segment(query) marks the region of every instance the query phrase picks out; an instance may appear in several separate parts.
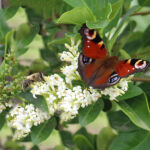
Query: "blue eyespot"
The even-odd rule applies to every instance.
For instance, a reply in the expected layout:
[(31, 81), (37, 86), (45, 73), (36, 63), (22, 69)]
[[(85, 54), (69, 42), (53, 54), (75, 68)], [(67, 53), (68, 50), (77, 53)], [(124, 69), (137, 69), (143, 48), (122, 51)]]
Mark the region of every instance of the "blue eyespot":
[(90, 63), (89, 62), (90, 60), (91, 59), (83, 55), (83, 58), (82, 59), (84, 64)]
[(118, 82), (119, 79), (120, 81), (120, 76), (119, 78), (118, 74), (113, 74), (109, 79), (109, 83), (114, 83)]

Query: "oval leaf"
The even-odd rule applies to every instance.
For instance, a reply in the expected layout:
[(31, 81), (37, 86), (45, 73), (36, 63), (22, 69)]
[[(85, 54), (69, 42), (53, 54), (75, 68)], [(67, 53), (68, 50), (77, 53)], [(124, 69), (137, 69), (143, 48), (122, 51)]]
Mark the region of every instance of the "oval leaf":
[(79, 135), (75, 135), (74, 138), (74, 142), (79, 149), (80, 150), (94, 150), (94, 147), (93, 146), (88, 140), (85, 136), (78, 134)]
[(129, 83), (129, 86), (128, 91), (123, 95), (116, 98), (119, 100), (125, 100), (130, 98), (135, 97), (142, 94), (143, 92), (143, 90), (139, 87), (135, 85), (134, 85), (131, 83)]
[(52, 131), (56, 126), (56, 121), (54, 117), (46, 121), (38, 126), (34, 126), (31, 131), (31, 138), (34, 145), (36, 145), (40, 143), (48, 138)]
[(82, 108), (79, 112), (79, 122), (81, 126), (85, 126), (95, 120), (101, 110), (103, 109), (104, 105), (102, 99), (98, 99), (100, 100), (96, 100), (98, 101), (88, 106), (83, 109)]
[(68, 131), (59, 131), (61, 139), (64, 145), (65, 146), (71, 148), (72, 148), (74, 144), (73, 143), (73, 139), (72, 134)]
[(134, 131), (138, 129), (138, 127), (133, 124), (125, 114), (121, 111), (111, 111), (107, 113), (108, 119), (109, 117), (109, 122), (112, 128), (116, 129), (123, 132), (127, 132)]
[(77, 7), (71, 10), (66, 12), (59, 17), (61, 18), (59, 18), (57, 23), (70, 24), (82, 25), (84, 23), (88, 20), (92, 20), (90, 21), (94, 20), (94, 17), (91, 11), (86, 7)]
[(115, 137), (116, 135), (114, 131), (113, 132), (112, 128), (108, 127), (104, 127), (106, 128), (103, 128), (100, 132), (97, 137), (96, 143), (97, 147), (97, 150), (108, 150), (108, 147), (112, 141)]
[(141, 95), (128, 100), (119, 102), (118, 105), (120, 107), (121, 111), (125, 113), (130, 119), (131, 121), (139, 127), (144, 129), (150, 131), (150, 112), (148, 104), (147, 98), (145, 94), (143, 94)]
[(138, 130), (134, 132), (126, 132), (128, 133), (123, 132), (119, 134), (120, 135), (116, 137), (110, 146), (108, 150), (149, 150), (149, 149), (150, 133), (143, 130)]

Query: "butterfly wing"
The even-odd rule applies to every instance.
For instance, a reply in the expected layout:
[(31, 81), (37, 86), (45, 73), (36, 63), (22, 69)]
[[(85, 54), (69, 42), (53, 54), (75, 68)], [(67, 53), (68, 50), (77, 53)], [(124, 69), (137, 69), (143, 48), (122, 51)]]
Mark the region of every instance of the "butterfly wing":
[(146, 71), (146, 70), (150, 65), (150, 63), (147, 61), (139, 59), (128, 59), (120, 61), (116, 64), (115, 69), (117, 73), (120, 77), (125, 77), (134, 73), (138, 72), (142, 72)]
[(88, 85), (93, 87), (94, 88), (103, 89), (107, 87), (111, 86), (119, 82), (120, 78), (117, 73), (114, 72), (115, 60), (116, 62), (115, 58), (111, 57), (108, 59), (100, 60), (102, 59), (95, 59), (89, 58), (85, 56), (81, 53), (79, 57), (78, 64), (78, 71), (83, 81), (87, 83)]
[(80, 33), (82, 37), (82, 52), (79, 57), (78, 62), (78, 71), (83, 81), (85, 81), (88, 85), (93, 87), (94, 88), (103, 89), (107, 87), (111, 86), (119, 82), (120, 78), (125, 77), (136, 72), (141, 72), (145, 71), (150, 64), (148, 61), (146, 61), (138, 59), (130, 59), (119, 61), (118, 60), (116, 56), (112, 57), (108, 56), (107, 50), (104, 44), (97, 31), (87, 28), (85, 24), (84, 24), (80, 30)]
[(97, 31), (93, 29), (89, 29), (85, 24), (81, 27), (80, 31), (79, 31), (82, 37), (82, 48), (83, 54), (87, 57), (95, 59), (102, 59), (107, 56), (107, 50), (103, 42), (103, 41)]

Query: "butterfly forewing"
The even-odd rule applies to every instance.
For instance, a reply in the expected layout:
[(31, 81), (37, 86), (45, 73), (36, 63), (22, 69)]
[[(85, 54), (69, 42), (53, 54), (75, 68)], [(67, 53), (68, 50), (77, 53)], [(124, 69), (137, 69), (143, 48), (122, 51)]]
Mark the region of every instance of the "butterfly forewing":
[(79, 31), (82, 37), (82, 46), (83, 54), (88, 57), (95, 59), (103, 59), (107, 54), (107, 50), (104, 44), (97, 31), (92, 29), (86, 28), (88, 27), (84, 24), (80, 30), (81, 31)]

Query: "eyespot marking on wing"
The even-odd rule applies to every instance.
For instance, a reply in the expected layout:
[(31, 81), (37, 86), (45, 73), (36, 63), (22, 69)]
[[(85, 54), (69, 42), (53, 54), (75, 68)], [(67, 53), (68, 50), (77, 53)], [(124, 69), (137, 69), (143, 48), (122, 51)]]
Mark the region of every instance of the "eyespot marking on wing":
[(145, 68), (147, 64), (146, 61), (138, 60), (135, 64), (135, 68), (138, 69), (144, 69)]
[(119, 75), (114, 72), (110, 77), (108, 81), (109, 83), (113, 84), (117, 83), (120, 79), (120, 77), (118, 76)]
[(87, 28), (85, 28), (84, 33), (86, 35), (87, 39), (92, 40), (96, 38), (96, 31), (95, 30), (91, 30)]
[(93, 63), (91, 62), (95, 60), (94, 59), (87, 57), (83, 55), (82, 56), (82, 60), (83, 64), (88, 64)]

